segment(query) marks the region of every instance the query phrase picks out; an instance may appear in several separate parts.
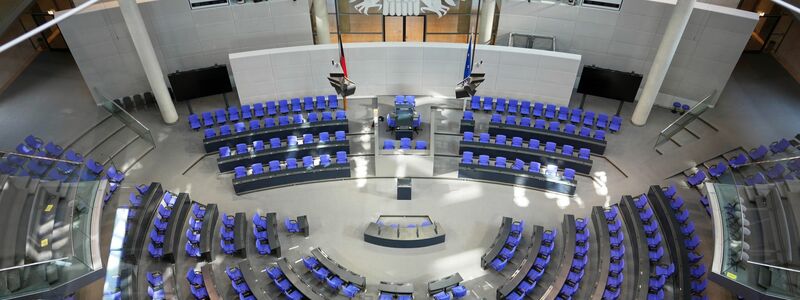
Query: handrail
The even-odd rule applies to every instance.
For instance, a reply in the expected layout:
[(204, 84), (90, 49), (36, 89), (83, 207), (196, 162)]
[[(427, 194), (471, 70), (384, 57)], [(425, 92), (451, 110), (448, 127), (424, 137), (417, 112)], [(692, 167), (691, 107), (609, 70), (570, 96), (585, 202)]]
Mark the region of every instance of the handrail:
[(32, 159), (46, 160), (54, 162), (61, 162), (76, 165), (81, 165), (81, 163), (76, 162), (72, 161), (53, 158), (48, 157), (44, 156), (38, 156), (25, 154), (21, 153), (11, 152), (0, 150), (0, 157), (6, 157), (10, 155), (12, 155), (24, 157)]
[(770, 163), (774, 163), (791, 160), (798, 159), (800, 159), (800, 155), (796, 155), (798, 156), (786, 157), (788, 158), (782, 158), (770, 160), (766, 160), (760, 161), (750, 162), (743, 164), (741, 164), (741, 166), (745, 166), (758, 165)]
[(43, 24), (31, 30), (7, 43), (0, 46), (0, 53), (4, 52), (9, 49), (22, 42), (51, 27), (64, 20), (81, 11), (98, 2), (100, 0), (88, 0), (82, 4), (58, 16), (54, 17), (54, 19)]
[(705, 97), (688, 111), (683, 114), (676, 119), (659, 132), (659, 136), (656, 141), (654, 148), (655, 148), (667, 141), (678, 132), (683, 129), (689, 124), (695, 120), (711, 106), (706, 104), (716, 95), (717, 91), (715, 88), (709, 95)]

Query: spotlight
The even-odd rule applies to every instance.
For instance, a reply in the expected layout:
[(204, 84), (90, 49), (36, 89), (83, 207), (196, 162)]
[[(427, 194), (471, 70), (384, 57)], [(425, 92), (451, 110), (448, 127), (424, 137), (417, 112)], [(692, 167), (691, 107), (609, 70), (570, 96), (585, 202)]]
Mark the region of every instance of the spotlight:
[(478, 87), (484, 80), (485, 73), (473, 73), (468, 77), (457, 84), (455, 91), (456, 98), (467, 98), (473, 96), (476, 92)]
[(356, 84), (350, 80), (346, 77), (345, 77), (343, 73), (330, 73), (328, 79), (331, 85), (336, 91), (340, 96), (344, 97), (349, 96), (354, 94), (356, 89)]

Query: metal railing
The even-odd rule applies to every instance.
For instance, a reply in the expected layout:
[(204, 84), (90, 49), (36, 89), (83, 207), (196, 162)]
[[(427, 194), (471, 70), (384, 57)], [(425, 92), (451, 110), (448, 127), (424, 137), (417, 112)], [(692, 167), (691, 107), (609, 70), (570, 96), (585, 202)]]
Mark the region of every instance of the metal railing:
[(688, 111), (683, 114), (662, 130), (661, 130), (653, 148), (655, 148), (670, 140), (674, 135), (683, 130), (690, 124), (696, 120), (711, 107), (712, 100), (718, 91), (714, 90), (706, 97)]

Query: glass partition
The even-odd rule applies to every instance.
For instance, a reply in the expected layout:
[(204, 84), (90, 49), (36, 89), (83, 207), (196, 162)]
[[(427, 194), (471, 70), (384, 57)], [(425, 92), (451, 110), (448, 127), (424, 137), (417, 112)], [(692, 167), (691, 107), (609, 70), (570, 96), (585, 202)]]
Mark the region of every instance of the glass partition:
[(95, 88), (95, 93), (102, 98), (102, 105), (100, 105), (129, 128), (135, 132), (145, 140), (149, 142), (155, 148), (155, 142), (150, 130), (138, 120), (125, 110), (122, 106), (106, 97)]
[(660, 132), (654, 147), (655, 148), (670, 140), (673, 136), (682, 130), (688, 125), (699, 118), (701, 114), (702, 114), (710, 108), (713, 101), (712, 100), (717, 91), (715, 89), (711, 94), (707, 96), (688, 111), (684, 113)]

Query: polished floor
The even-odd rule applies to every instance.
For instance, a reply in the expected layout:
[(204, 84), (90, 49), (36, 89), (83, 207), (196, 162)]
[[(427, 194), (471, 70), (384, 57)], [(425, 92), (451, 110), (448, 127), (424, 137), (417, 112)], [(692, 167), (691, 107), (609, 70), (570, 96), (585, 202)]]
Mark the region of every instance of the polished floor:
[[(419, 107), (438, 122), (424, 125), (434, 132), (436, 178), (414, 179), (413, 201), (394, 201), (395, 184), (393, 179), (367, 178), (294, 186), (235, 196), (230, 183), (232, 175), (217, 173), (214, 155), (206, 156), (201, 147), (202, 133), (191, 131), (185, 123), (186, 107), (178, 103), (181, 122), (171, 126), (164, 125), (155, 109), (132, 111), (133, 115), (149, 127), (156, 141), (155, 148), (138, 161), (137, 154), (115, 156), (111, 161), (116, 165), (129, 164), (127, 178), (119, 197), (123, 203), (135, 184), (159, 181), (171, 192), (189, 192), (195, 201), (219, 204), (221, 212), (277, 212), (280, 219), (308, 214), (312, 236), (305, 238), (281, 234), (285, 257), (293, 261), (309, 254), (312, 247), (320, 247), (341, 264), (367, 277), (369, 296), (375, 296), (374, 287), (378, 281), (413, 282), (421, 292), (427, 282), (459, 271), (475, 297), (490, 297), (502, 279), (500, 275), (480, 269), (479, 258), (494, 238), (502, 215), (551, 228), (558, 227), (564, 213), (587, 218), (592, 206), (616, 203), (622, 195), (644, 193), (651, 184), (681, 183), (682, 177), (673, 175), (737, 147), (751, 147), (796, 134), (800, 127), (800, 87), (770, 56), (745, 54), (742, 58), (716, 106), (702, 117), (719, 130), (697, 122), (689, 127), (700, 139), (685, 131), (675, 137), (677, 144), (669, 143), (659, 147), (660, 154), (653, 148), (659, 131), (677, 117), (664, 108), (655, 108), (647, 126), (637, 128), (626, 121), (620, 133), (608, 136), (609, 146), (605, 157), (593, 157), (595, 164), (591, 177), (579, 177), (577, 196), (573, 197), (501, 185), (452, 180), (458, 136), (453, 135), (461, 115), (458, 110), (438, 107), (461, 105), (433, 99)], [(0, 125), (3, 129), (2, 150), (10, 150), (29, 133), (64, 144), (78, 140), (111, 143), (102, 139), (114, 127), (96, 129), (84, 138), (87, 129), (105, 120), (108, 113), (94, 105), (71, 57), (62, 53), (43, 53), (0, 98)], [(422, 249), (389, 249), (366, 244), (361, 237), (362, 229), (381, 214), (428, 214), (447, 230), (447, 243)], [(348, 112), (352, 132), (361, 132), (350, 137), (354, 164), (370, 172), (374, 167), (371, 127), (373, 102), (353, 100)], [(698, 226), (704, 262), (709, 266), (713, 250), (710, 220), (697, 200), (700, 196), (695, 190), (681, 189), (693, 219)], [(589, 99), (586, 108), (612, 114), (617, 104), (607, 100)], [(186, 295), (183, 274), (193, 260), (181, 258), (176, 266), (179, 294)], [(224, 106), (221, 99), (201, 99), (192, 102), (196, 112)], [(260, 270), (275, 259), (256, 255), (250, 244), (248, 252), (254, 267)], [(80, 292), (81, 299), (97, 299), (101, 283)], [(140, 266), (144, 270), (164, 269), (167, 265), (145, 259)], [(236, 260), (219, 255), (213, 263), (220, 269)], [(217, 272), (217, 281), (230, 293), (224, 273)], [(106, 208), (104, 225), (112, 224), (113, 210)], [(627, 103), (621, 114), (628, 119), (634, 107)], [(105, 246), (112, 230), (109, 226), (102, 231)], [(712, 285), (708, 295), (724, 295)], [(572, 107), (577, 106), (578, 95), (573, 95)], [(488, 119), (487, 115), (478, 115), (479, 121)]]

